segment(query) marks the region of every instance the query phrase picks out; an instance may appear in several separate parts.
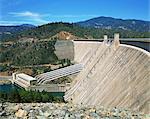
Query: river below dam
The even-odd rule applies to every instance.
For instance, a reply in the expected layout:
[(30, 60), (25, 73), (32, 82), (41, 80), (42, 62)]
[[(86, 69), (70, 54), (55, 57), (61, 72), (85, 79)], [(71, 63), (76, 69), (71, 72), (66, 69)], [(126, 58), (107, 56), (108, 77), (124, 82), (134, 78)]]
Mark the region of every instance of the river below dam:
[(0, 87), (0, 91), (5, 92), (10, 92), (12, 90), (17, 89), (21, 89), (17, 86), (12, 84), (1, 84)]
[[(16, 85), (12, 84), (1, 84), (0, 87), (0, 92), (4, 92), (8, 93), (13, 90), (17, 89), (18, 90), (22, 89), (22, 88)], [(57, 97), (62, 97), (63, 99), (64, 93), (62, 92), (49, 92), (49, 94)]]

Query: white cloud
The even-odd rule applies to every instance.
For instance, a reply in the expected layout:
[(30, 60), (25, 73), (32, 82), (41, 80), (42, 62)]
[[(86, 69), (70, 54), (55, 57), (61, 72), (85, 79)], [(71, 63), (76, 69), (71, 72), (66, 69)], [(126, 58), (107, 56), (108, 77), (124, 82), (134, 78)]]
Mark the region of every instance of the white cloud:
[(85, 14), (76, 15), (66, 14), (62, 15), (56, 14), (42, 14), (29, 11), (25, 11), (21, 12), (10, 12), (9, 15), (11, 15), (11, 16), (16, 18), (16, 21), (0, 21), (1, 22), (0, 24), (3, 25), (1, 24), (6, 25), (14, 25), (27, 23), (28, 24), (33, 24), (40, 25), (45, 24), (51, 22), (45, 19), (51, 19), (53, 22), (53, 18), (58, 20), (58, 21), (66, 19), (65, 20), (66, 22), (68, 18), (68, 21), (70, 21), (72, 17), (72, 23), (73, 22), (76, 22), (74, 21), (73, 20), (73, 19), (77, 18), (80, 19), (80, 18), (82, 19), (85, 18), (83, 19), (87, 18), (86, 19), (91, 17), (95, 17), (99, 15), (92, 15), (94, 14), (89, 15)]
[(26, 11), (24, 12), (12, 12), (8, 13), (15, 16), (13, 17), (24, 17), (24, 20), (33, 21), (31, 22), (36, 22), (36, 24), (44, 24), (50, 22), (44, 19), (44, 18), (46, 15), (41, 14), (32, 12), (30, 11)]
[(92, 15), (94, 14), (89, 15), (85, 14), (77, 15), (65, 14), (67, 15), (61, 15), (47, 14), (43, 14), (35, 13), (30, 11), (26, 11), (24, 12), (10, 12), (9, 14), (13, 15), (19, 17), (17, 16), (22, 17), (28, 17), (37, 18), (41, 18), (47, 16), (47, 17), (50, 16), (48, 17), (62, 18), (74, 18), (89, 17), (95, 17), (99, 15)]
[(26, 12), (10, 12), (9, 14), (22, 17), (40, 17), (41, 15), (37, 13), (35, 13), (28, 11), (24, 11)]

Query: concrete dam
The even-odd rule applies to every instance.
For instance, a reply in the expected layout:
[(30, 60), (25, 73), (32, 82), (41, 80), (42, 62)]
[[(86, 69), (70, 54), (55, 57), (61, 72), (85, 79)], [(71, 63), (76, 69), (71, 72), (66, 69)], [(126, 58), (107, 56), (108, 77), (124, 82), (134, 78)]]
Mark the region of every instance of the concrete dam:
[[(64, 99), (68, 102), (70, 102), (74, 104), (94, 106), (116, 107), (123, 108), (128, 108), (134, 110), (141, 111), (145, 113), (150, 113), (150, 58), (149, 47), (150, 43), (149, 39), (132, 39), (122, 39), (120, 44), (119, 34), (115, 34), (114, 39), (108, 39), (105, 34), (103, 41), (101, 39), (97, 40), (90, 40), (88, 39), (68, 41), (58, 41), (55, 45), (55, 53), (60, 60), (66, 58), (73, 61), (73, 65), (37, 75), (36, 77), (32, 77), (22, 73), (13, 73), (13, 78), (12, 83), (15, 83), (24, 88), (28, 90), (35, 90), (51, 92), (65, 92)], [(59, 80), (59, 78), (66, 76), (70, 76), (76, 74), (71, 83), (67, 84), (50, 84), (49, 82), (53, 80)]]
[(65, 100), (74, 104), (85, 105), (97, 106), (101, 105), (107, 107), (113, 107), (128, 108), (134, 110), (141, 111), (145, 113), (150, 113), (150, 53), (147, 51), (137, 47), (129, 45), (120, 44), (119, 40), (119, 36), (120, 35), (116, 34), (113, 41), (109, 41), (105, 35), (103, 42), (96, 41), (73, 41), (74, 47), (74, 60), (78, 63), (83, 63), (84, 67), (74, 80), (64, 96)]

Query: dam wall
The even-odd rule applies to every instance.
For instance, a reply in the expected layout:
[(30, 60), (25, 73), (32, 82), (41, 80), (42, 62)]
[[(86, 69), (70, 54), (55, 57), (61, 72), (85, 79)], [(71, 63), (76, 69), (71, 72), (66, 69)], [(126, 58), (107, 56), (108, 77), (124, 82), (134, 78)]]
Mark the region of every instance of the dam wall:
[[(84, 55), (87, 60), (86, 55), (86, 54), (89, 55), (91, 54), (93, 50), (90, 49), (96, 49), (99, 45), (97, 44), (103, 42), (103, 39), (79, 39), (77, 40), (71, 40), (73, 41), (65, 40), (57, 40), (57, 42), (55, 44), (55, 53), (59, 60), (60, 59), (70, 59), (71, 61), (80, 62), (81, 59), (85, 60), (82, 58), (84, 57)], [(125, 44), (135, 46), (143, 49), (147, 51), (150, 51), (150, 38), (121, 38), (120, 41), (121, 44)], [(81, 57), (77, 56), (80, 55)], [(109, 39), (112, 40), (114, 39)], [(81, 54), (78, 54), (79, 53)]]
[(74, 51), (73, 42), (72, 41), (68, 41), (67, 39), (67, 41), (63, 40), (58, 40), (55, 44), (55, 53), (59, 60), (60, 59), (68, 59), (73, 60), (74, 58)]
[(74, 47), (74, 61), (78, 63), (81, 63), (85, 65), (88, 60), (89, 60), (92, 55), (100, 45), (102, 42), (98, 42), (97, 40), (97, 42), (89, 41), (73, 41)]
[(85, 105), (99, 106), (100, 105), (107, 107), (113, 107), (128, 108), (134, 110), (141, 111), (145, 113), (150, 113), (150, 78), (149, 80), (150, 74), (150, 53), (140, 48), (135, 47), (130, 45), (119, 44), (119, 39), (117, 36), (112, 43), (105, 40), (101, 43), (99, 42), (95, 43), (78, 41), (74, 41), (75, 61), (85, 64), (83, 69), (76, 78), (71, 85), (70, 89), (65, 93), (65, 100), (70, 102), (74, 104)]
[[(150, 38), (120, 38), (120, 42), (121, 44), (125, 44), (135, 46), (143, 49), (150, 52)], [(97, 42), (98, 41), (103, 42), (104, 39), (80, 39), (82, 40), (79, 39), (74, 41), (90, 41)], [(113, 40), (111, 37), (109, 40)]]

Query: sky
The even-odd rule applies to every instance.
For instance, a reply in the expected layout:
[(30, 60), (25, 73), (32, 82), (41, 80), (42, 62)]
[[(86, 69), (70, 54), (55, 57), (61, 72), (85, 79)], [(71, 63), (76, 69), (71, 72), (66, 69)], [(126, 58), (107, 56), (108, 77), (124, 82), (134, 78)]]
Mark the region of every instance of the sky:
[(136, 19), (150, 21), (150, 0), (0, 0), (0, 25), (12, 25), (27, 24), (40, 25), (52, 22), (61, 22), (59, 21), (66, 22), (75, 22), (87, 20), (96, 17), (102, 16), (118, 18), (125, 19)]

